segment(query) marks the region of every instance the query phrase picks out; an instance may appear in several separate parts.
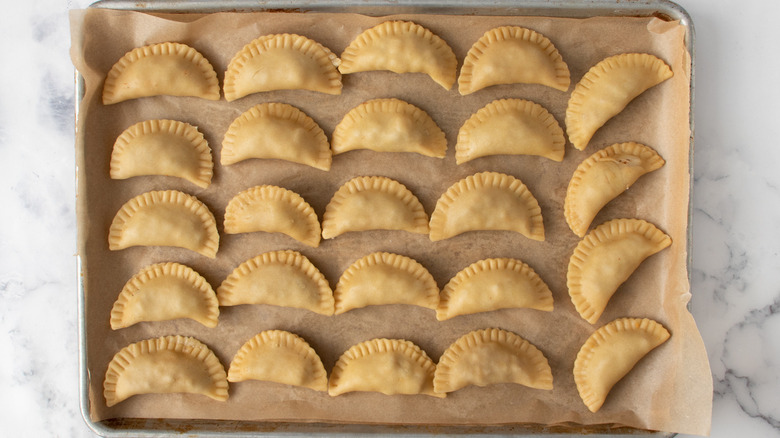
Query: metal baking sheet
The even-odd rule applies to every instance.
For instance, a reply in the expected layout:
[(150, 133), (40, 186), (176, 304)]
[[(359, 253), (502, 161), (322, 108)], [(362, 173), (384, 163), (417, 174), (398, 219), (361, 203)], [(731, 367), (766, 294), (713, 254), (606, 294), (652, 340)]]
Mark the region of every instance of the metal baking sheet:
[[(689, 160), (692, 186), (694, 138), (694, 81), (695, 71), (694, 30), (690, 15), (680, 6), (668, 0), (647, 0), (631, 1), (609, 0), (494, 0), (482, 3), (477, 0), (458, 1), (454, 0), (425, 1), (413, 0), (274, 0), (262, 1), (240, 0), (168, 0), (162, 1), (100, 0), (89, 6), (95, 8), (162, 13), (264, 12), (273, 11), (316, 12), (347, 12), (375, 16), (410, 13), (468, 15), (495, 15), (544, 16), (564, 18), (613, 17), (657, 17), (662, 19), (679, 21), (685, 30), (685, 43), (691, 59), (690, 109), (689, 116), (690, 131)], [(355, 424), (287, 423), (201, 420), (151, 419), (122, 418), (95, 422), (89, 418), (89, 408), (86, 327), (86, 304), (82, 260), (78, 255), (79, 370), (80, 405), (82, 416), (90, 429), (101, 436), (112, 437), (164, 436), (173, 435), (228, 437), (261, 436), (277, 436), (292, 437), (317, 435), (328, 436), (343, 436), (347, 434), (388, 434), (408, 436), (431, 436), (445, 434), (456, 434), (462, 436), (510, 435), (527, 436), (568, 436), (572, 434), (586, 434), (592, 436), (628, 436), (645, 435), (671, 437), (673, 433), (647, 431), (610, 425), (584, 426), (576, 424), (542, 425), (470, 426), (362, 425)], [(85, 93), (83, 78), (76, 72), (76, 114), (78, 118), (80, 97)], [(691, 253), (691, 204), (689, 200), (688, 213), (688, 276), (690, 281)]]

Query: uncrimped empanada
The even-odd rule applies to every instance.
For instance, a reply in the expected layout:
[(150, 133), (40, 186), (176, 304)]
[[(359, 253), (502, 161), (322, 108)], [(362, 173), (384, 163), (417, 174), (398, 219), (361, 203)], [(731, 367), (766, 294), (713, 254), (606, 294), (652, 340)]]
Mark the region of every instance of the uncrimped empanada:
[(541, 351), (532, 344), (514, 333), (495, 328), (473, 331), (463, 336), (447, 348), (442, 355), (436, 368), (434, 380), (434, 392), (445, 393), (455, 391), (469, 385), (484, 386), (501, 383), (515, 383), (538, 389), (549, 390), (553, 389), (553, 378), (551, 369), (546, 358)]
[(226, 234), (235, 234), (261, 231), (283, 233), (309, 246), (318, 247), (320, 240), (320, 225), (316, 214), (313, 209), (301, 196), (294, 192), (280, 187), (269, 185), (263, 185), (244, 190), (231, 199), (226, 208), (224, 227)]
[(415, 23), (402, 21), (387, 21), (364, 31), (354, 39), (341, 55), (341, 64), (338, 69), (344, 74), (369, 71), (388, 70), (397, 73), (424, 73), (430, 76), (436, 83), (449, 90), (456, 81), (457, 58), (448, 44), (429, 30)]
[(332, 157), (327, 137), (317, 123), (296, 107), (282, 103), (263, 103), (250, 108), (231, 123), (224, 137), (221, 153), (221, 164), (228, 165), (252, 158), (277, 159), (303, 164), (325, 171), (330, 169)]
[(220, 100), (219, 84), (216, 73), (211, 64), (196, 50), (184, 44), (168, 42), (136, 48), (124, 55), (110, 70), (103, 87), (102, 100), (105, 105), (112, 104), (135, 98), (160, 95), (191, 96), (212, 100)]
[(583, 237), (592, 221), (601, 209), (609, 202), (625, 191), (640, 177), (663, 166), (665, 162), (652, 148), (633, 142), (626, 142), (612, 145), (595, 153), (578, 166), (569, 183), (564, 203), (564, 211), (566, 220), (569, 226), (578, 236)]
[(110, 178), (115, 179), (125, 179), (136, 176), (158, 175), (181, 177), (203, 188), (210, 186), (213, 173), (213, 164), (211, 151), (206, 140), (196, 127), (183, 122), (170, 120), (148, 120), (133, 125), (125, 130), (116, 140), (113, 147), (110, 164)]
[(322, 238), (329, 239), (350, 231), (382, 230), (401, 230), (423, 234), (428, 234), (428, 218), (419, 200), (403, 185), (389, 178), (377, 176), (355, 177), (340, 187), (326, 207), (322, 223)]
[(337, 361), (330, 376), (328, 391), (331, 397), (354, 391), (367, 391), (378, 392), (389, 395), (400, 394), (423, 394), (443, 398), (446, 394), (433, 392), (433, 379), (436, 366), (424, 351), (410, 341), (394, 339), (374, 339), (356, 344), (346, 351)]
[(108, 239), (110, 250), (118, 250), (134, 246), (171, 246), (189, 249), (211, 258), (215, 258), (218, 249), (219, 237), (214, 217), (207, 207), (195, 197), (176, 190), (146, 192), (131, 199), (122, 206), (114, 218), (110, 227)]
[(219, 305), (216, 295), (210, 284), (199, 274), (189, 267), (178, 263), (169, 262), (156, 264), (145, 267), (126, 283), (114, 304), (110, 316), (111, 328), (115, 330), (130, 326), (141, 321), (161, 321), (182, 318), (189, 318), (209, 327), (216, 327), (218, 323)]
[(262, 36), (245, 45), (231, 60), (225, 73), (224, 90), (226, 100), (232, 101), (253, 93), (276, 90), (308, 90), (335, 95), (342, 93), (341, 75), (338, 70), (339, 60), (330, 50), (314, 40), (298, 35), (285, 33)]
[(430, 240), (435, 241), (446, 239), (468, 231), (483, 230), (501, 230), (514, 231), (534, 240), (544, 241), (544, 228), (539, 203), (520, 180), (509, 175), (493, 172), (483, 172), (469, 176), (452, 185), (438, 200), (430, 221)]
[(496, 310), (506, 308), (530, 308), (545, 311), (553, 311), (553, 296), (549, 288), (531, 267), (517, 259), (503, 258), (493, 258), (479, 261), (458, 272), (447, 284), (442, 291), (436, 316), (438, 320), (442, 321), (456, 316)]
[(398, 99), (374, 99), (366, 102), (350, 110), (336, 127), (333, 133), (333, 155), (359, 149), (367, 149), (380, 152), (412, 152), (431, 157), (443, 158), (446, 154), (447, 142), (444, 133), (428, 114), (415, 106)]
[(239, 382), (249, 380), (260, 380), (304, 387), (319, 391), (327, 391), (328, 380), (326, 372), (319, 356), (306, 341), (297, 335), (286, 331), (278, 330), (267, 330), (258, 334), (244, 344), (235, 355), (230, 365), (227, 378), (228, 382)]
[(648, 257), (671, 245), (671, 238), (650, 223), (639, 219), (616, 219), (598, 226), (585, 237), (576, 247), (569, 263), (567, 275), (567, 284), (572, 301), (579, 314), (591, 324), (595, 324), (606, 307), (609, 300), (621, 284), (625, 282), (642, 262)]
[(519, 83), (541, 84), (566, 92), (570, 85), (570, 75), (568, 67), (555, 47), (548, 38), (532, 30), (515, 26), (502, 26), (488, 31), (471, 47), (464, 61), (458, 81), (460, 94), (466, 95), (492, 85)]
[(108, 407), (112, 406), (134, 395), (154, 393), (189, 393), (205, 395), (215, 400), (224, 401), (228, 400), (228, 384), (224, 368), (212, 351), (205, 345), (196, 339), (177, 335), (144, 340), (127, 346), (118, 352), (109, 363), (104, 382), (104, 394)]
[(491, 155), (532, 155), (541, 156), (559, 162), (563, 160), (565, 141), (562, 128), (551, 114), (542, 106), (530, 101), (519, 99), (501, 99), (492, 102), (479, 110), (466, 121), (459, 131), (455, 151), (456, 163), (461, 164), (476, 158)]
[(568, 104), (565, 120), (569, 139), (575, 148), (584, 150), (594, 133), (610, 119), (619, 113), (635, 98), (648, 89), (672, 77), (672, 70), (661, 60), (649, 54), (629, 53), (606, 58), (592, 67), (575, 87)]
[(439, 300), (439, 290), (433, 277), (420, 263), (408, 257), (384, 252), (375, 252), (356, 261), (342, 274), (334, 291), (335, 305), (335, 314), (340, 314), (353, 309), (373, 305), (398, 304), (407, 304), (420, 306), (436, 310)]
[(230, 306), (246, 304), (262, 304), (305, 309), (324, 315), (332, 315), (334, 310), (333, 294), (327, 281), (320, 271), (303, 255), (295, 251), (285, 250), (264, 253), (242, 263), (224, 280), (217, 290), (217, 296), (221, 306)]
[(590, 411), (595, 413), (600, 409), (613, 386), (633, 369), (636, 364), (652, 350), (669, 339), (670, 333), (661, 324), (646, 318), (622, 318), (613, 321), (595, 331), (581, 348), (575, 360), (573, 372), (576, 385), (581, 398)]

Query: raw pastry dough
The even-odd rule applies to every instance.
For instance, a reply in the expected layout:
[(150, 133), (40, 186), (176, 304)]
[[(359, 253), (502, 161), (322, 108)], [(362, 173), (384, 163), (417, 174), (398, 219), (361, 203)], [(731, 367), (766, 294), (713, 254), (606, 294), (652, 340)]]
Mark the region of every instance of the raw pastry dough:
[(112, 104), (135, 98), (160, 95), (191, 96), (212, 100), (220, 100), (219, 84), (216, 73), (211, 64), (196, 50), (184, 44), (168, 42), (145, 46), (134, 49), (123, 56), (110, 70), (103, 87), (102, 100), (105, 105)]
[(423, 234), (428, 234), (428, 218), (419, 200), (403, 185), (389, 178), (377, 176), (355, 177), (340, 187), (326, 207), (322, 223), (322, 238), (329, 239), (350, 231), (383, 230), (401, 230)]
[(231, 199), (226, 208), (224, 228), (226, 234), (235, 234), (261, 231), (283, 233), (309, 246), (318, 247), (320, 240), (320, 225), (316, 214), (313, 209), (301, 196), (294, 192), (280, 187), (269, 185), (263, 185), (244, 190)]
[(110, 178), (115, 179), (125, 179), (136, 176), (158, 175), (181, 177), (203, 188), (210, 186), (213, 173), (213, 165), (211, 151), (204, 137), (195, 126), (182, 122), (170, 120), (148, 120), (131, 126), (120, 135), (114, 144), (110, 164)]
[(263, 304), (306, 309), (324, 315), (332, 315), (334, 310), (333, 294), (327, 281), (320, 271), (304, 256), (295, 251), (286, 250), (263, 253), (242, 263), (224, 280), (217, 290), (217, 296), (221, 306), (231, 306), (245, 304)]
[(438, 320), (442, 321), (456, 316), (496, 310), (506, 308), (530, 308), (545, 311), (553, 311), (553, 296), (549, 288), (532, 268), (519, 260), (508, 258), (493, 258), (479, 261), (458, 272), (447, 284), (442, 291), (436, 316)]
[(524, 184), (519, 180), (509, 175), (493, 172), (481, 172), (463, 179), (451, 186), (438, 200), (430, 222), (430, 240), (435, 241), (446, 239), (468, 231), (481, 230), (501, 230), (514, 231), (534, 240), (544, 241), (544, 228), (540, 208), (537, 201)]
[(568, 186), (564, 204), (564, 211), (566, 220), (570, 228), (581, 238), (585, 235), (591, 223), (599, 211), (609, 202), (625, 191), (640, 177), (663, 166), (665, 162), (653, 149), (638, 143), (630, 142), (612, 145), (594, 154), (580, 164), (574, 173)]
[(457, 58), (448, 44), (429, 30), (415, 23), (402, 21), (387, 21), (364, 31), (353, 40), (342, 54), (339, 69), (343, 74), (381, 70), (387, 70), (397, 73), (426, 73), (438, 84), (448, 90), (451, 89), (456, 80)]
[(672, 70), (663, 61), (649, 54), (629, 53), (606, 58), (591, 68), (576, 86), (569, 101), (566, 113), (567, 134), (574, 147), (580, 150), (584, 150), (594, 133), (610, 119), (619, 113), (636, 97), (648, 89), (672, 77)]
[(330, 169), (332, 156), (327, 137), (317, 123), (299, 109), (285, 103), (265, 103), (254, 106), (242, 114), (231, 123), (225, 135), (221, 152), (221, 163), (227, 166), (250, 158), (279, 159), (307, 165), (325, 171)]
[(430, 273), (418, 262), (408, 257), (384, 252), (375, 252), (356, 261), (343, 273), (334, 291), (335, 305), (335, 314), (340, 314), (356, 308), (372, 305), (395, 304), (408, 304), (420, 306), (436, 310), (439, 300), (439, 292), (437, 284)]
[(567, 284), (570, 296), (579, 314), (591, 324), (595, 324), (603, 312), (609, 300), (621, 284), (625, 282), (643, 261), (648, 257), (671, 245), (671, 238), (650, 223), (640, 219), (615, 219), (599, 226), (589, 233), (576, 247), (569, 263), (567, 275)]
[(334, 95), (342, 94), (341, 75), (338, 70), (339, 60), (329, 49), (315, 41), (299, 35), (285, 33), (262, 36), (245, 45), (231, 60), (225, 73), (224, 92), (227, 101), (233, 101), (253, 93), (277, 90), (309, 90)]
[(147, 266), (131, 278), (124, 286), (113, 306), (110, 316), (111, 329), (117, 330), (144, 321), (161, 321), (182, 318), (190, 318), (208, 327), (216, 327), (218, 323), (219, 305), (216, 295), (210, 284), (199, 273), (184, 265), (170, 262)]
[(613, 321), (595, 331), (588, 339), (579, 351), (574, 364), (574, 379), (581, 398), (590, 411), (595, 413), (600, 409), (613, 386), (633, 369), (636, 364), (652, 350), (669, 339), (670, 333), (661, 324), (646, 318), (622, 318)]
[(431, 157), (443, 158), (446, 154), (447, 142), (444, 133), (428, 114), (413, 105), (398, 99), (376, 99), (364, 103), (350, 110), (336, 127), (333, 133), (333, 155), (359, 149), (367, 149), (380, 152), (412, 152)]
[(514, 26), (502, 26), (488, 31), (471, 47), (464, 61), (458, 81), (460, 95), (466, 95), (492, 85), (519, 83), (541, 84), (566, 92), (570, 85), (570, 75), (568, 67), (555, 47), (548, 38), (532, 30)]
[(110, 227), (108, 239), (110, 250), (118, 250), (134, 246), (171, 246), (189, 249), (211, 258), (215, 258), (218, 249), (219, 237), (214, 217), (207, 207), (195, 197), (176, 190), (146, 192), (131, 199), (121, 207), (114, 218)]
[(239, 382), (247, 380), (260, 380), (304, 387), (320, 391), (327, 391), (327, 375), (321, 360), (317, 354), (307, 342), (300, 337), (290, 332), (279, 330), (267, 330), (258, 334), (244, 344), (236, 354), (230, 365), (227, 378), (229, 382)]
[(461, 164), (479, 157), (502, 154), (515, 155), (532, 155), (541, 156), (558, 162), (563, 161), (565, 141), (562, 128), (551, 114), (542, 106), (530, 101), (519, 99), (499, 99), (480, 109), (466, 121), (459, 131), (455, 151), (456, 163)]
[(538, 389), (553, 390), (553, 378), (551, 369), (545, 356), (533, 345), (514, 333), (499, 329), (492, 328), (473, 331), (463, 336), (447, 348), (442, 355), (436, 368), (434, 380), (434, 392), (445, 393), (455, 391), (469, 385), (484, 386), (501, 383), (515, 383)]
[(104, 394), (108, 407), (112, 406), (134, 395), (153, 393), (189, 393), (205, 395), (215, 400), (224, 401), (228, 400), (228, 384), (224, 368), (212, 351), (205, 345), (194, 338), (181, 336), (166, 336), (154, 339), (148, 339), (129, 345), (118, 352), (109, 363), (104, 382)]
[(398, 394), (423, 394), (443, 398), (446, 394), (433, 392), (433, 379), (436, 366), (424, 351), (410, 341), (393, 339), (374, 339), (354, 345), (341, 356), (336, 363), (330, 377), (328, 391), (331, 397), (354, 391), (372, 391), (389, 395)]

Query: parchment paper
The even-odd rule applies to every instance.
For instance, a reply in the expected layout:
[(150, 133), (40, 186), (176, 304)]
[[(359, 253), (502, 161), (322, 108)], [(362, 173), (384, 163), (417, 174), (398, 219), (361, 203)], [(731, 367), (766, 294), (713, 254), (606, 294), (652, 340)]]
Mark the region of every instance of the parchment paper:
[[(706, 354), (695, 323), (686, 306), (690, 298), (686, 273), (689, 184), (689, 107), (690, 60), (683, 43), (683, 26), (653, 18), (599, 18), (587, 19), (414, 15), (375, 18), (351, 14), (283, 13), (224, 13), (201, 16), (163, 15), (101, 10), (72, 11), (73, 61), (87, 83), (78, 121), (78, 179), (79, 254), (83, 256), (91, 420), (125, 417), (404, 424), (615, 424), (651, 430), (707, 434), (710, 428), (712, 384)], [(215, 67), (221, 83), (230, 58), (249, 41), (263, 34), (290, 32), (313, 38), (339, 55), (360, 32), (387, 19), (412, 20), (432, 30), (451, 45), (461, 63), (471, 45), (488, 29), (501, 25), (520, 25), (539, 31), (553, 41), (571, 70), (572, 86), (567, 93), (536, 85), (497, 86), (463, 97), (455, 89), (446, 91), (425, 75), (374, 72), (345, 75), (343, 95), (333, 96), (304, 91), (282, 91), (257, 94), (232, 102), (175, 97), (148, 97), (103, 107), (100, 101), (103, 81), (111, 66), (131, 48), (164, 41), (184, 42), (200, 51)], [(101, 392), (105, 370), (114, 353), (134, 341), (171, 334), (193, 336), (207, 344), (227, 368), (238, 347), (261, 330), (282, 329), (297, 333), (313, 345), (329, 372), (339, 356), (353, 344), (377, 337), (411, 339), (436, 361), (450, 344), (468, 331), (494, 326), (515, 332), (540, 348), (553, 369), (554, 389), (548, 392), (511, 384), (465, 388), (440, 399), (424, 396), (386, 396), (374, 393), (352, 393), (333, 398), (310, 390), (254, 381), (230, 384), (230, 400), (220, 403), (199, 395), (137, 395), (109, 409)], [(467, 265), (487, 257), (516, 257), (531, 265), (554, 292), (555, 311), (509, 309), (437, 322), (432, 310), (402, 305), (363, 308), (329, 318), (303, 310), (266, 306), (221, 307), (220, 324), (211, 330), (189, 320), (139, 324), (114, 332), (108, 325), (110, 309), (124, 283), (141, 268), (152, 263), (175, 261), (191, 266), (216, 287), (241, 262), (265, 251), (294, 248), (308, 257), (335, 287), (341, 273), (355, 260), (374, 251), (389, 251), (412, 257), (429, 269), (440, 287)], [(401, 98), (427, 111), (446, 133), (449, 147), (445, 160), (406, 154), (356, 151), (334, 157), (331, 172), (276, 160), (250, 160), (230, 166), (216, 165), (213, 184), (205, 190), (177, 178), (141, 177), (121, 181), (108, 179), (109, 162), (113, 141), (129, 125), (148, 119), (170, 118), (197, 125), (208, 141), (219, 164), (222, 137), (233, 119), (260, 102), (285, 102), (304, 110), (330, 135), (344, 114), (365, 100), (384, 97)], [(347, 233), (311, 249), (285, 236), (263, 233), (223, 235), (224, 210), (230, 198), (245, 188), (272, 183), (300, 193), (321, 217), (330, 198), (343, 183), (357, 175), (383, 175), (400, 181), (416, 194), (430, 216), (438, 197), (458, 179), (485, 170), (503, 172), (521, 179), (540, 202), (547, 239), (539, 243), (512, 232), (472, 232), (432, 244), (427, 236), (395, 231)], [(666, 161), (664, 168), (645, 176), (598, 215), (593, 224), (622, 216), (650, 220), (674, 239), (671, 247), (645, 261), (613, 298), (595, 327), (576, 314), (565, 285), (568, 260), (579, 239), (566, 227), (562, 204), (568, 182), (577, 164), (601, 148), (622, 141), (637, 141), (655, 148)], [(524, 98), (542, 104), (563, 124), (567, 101), (575, 84), (591, 66), (605, 57), (626, 52), (649, 52), (671, 65), (674, 77), (637, 98), (628, 108), (597, 132), (584, 153), (568, 145), (563, 163), (532, 156), (488, 157), (455, 166), (454, 147), (458, 129), (472, 113), (497, 98)], [(109, 252), (106, 238), (112, 218), (124, 202), (145, 191), (176, 189), (195, 195), (211, 209), (219, 223), (220, 245), (216, 261), (176, 248), (134, 248)], [(602, 410), (590, 414), (578, 396), (572, 374), (574, 357), (593, 330), (618, 317), (650, 317), (671, 331), (671, 339), (650, 354), (612, 390)]]

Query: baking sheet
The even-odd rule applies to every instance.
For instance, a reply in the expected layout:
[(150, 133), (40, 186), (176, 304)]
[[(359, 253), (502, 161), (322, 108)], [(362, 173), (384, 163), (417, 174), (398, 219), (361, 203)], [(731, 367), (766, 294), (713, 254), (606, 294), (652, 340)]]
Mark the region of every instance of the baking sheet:
[[(171, 15), (156, 17), (138, 12), (73, 11), (74, 62), (85, 79), (86, 91), (79, 116), (79, 248), (83, 261), (91, 419), (117, 418), (192, 418), (261, 421), (315, 421), (398, 424), (618, 424), (653, 430), (708, 433), (711, 407), (711, 379), (702, 342), (686, 306), (689, 296), (686, 261), (689, 164), (688, 92), (691, 65), (683, 44), (684, 30), (681, 25), (651, 18), (602, 18), (582, 20), (536, 17), (476, 17), (420, 15), (375, 18), (350, 14), (214, 14), (197, 18)], [(521, 25), (541, 32), (552, 40), (571, 69), (573, 85), (594, 64), (610, 54), (647, 50), (671, 64), (675, 77), (641, 96), (595, 136), (584, 153), (568, 147), (563, 164), (536, 157), (490, 157), (455, 166), (453, 154), (457, 130), (472, 113), (497, 97), (518, 97), (541, 103), (563, 124), (568, 94), (534, 85), (497, 86), (465, 97), (443, 89), (424, 76), (373, 72), (344, 76), (344, 94), (334, 97), (299, 91), (261, 93), (230, 103), (158, 96), (104, 107), (99, 102), (103, 78), (115, 61), (134, 47), (162, 41), (180, 41), (195, 47), (215, 66), (220, 80), (231, 57), (247, 42), (265, 33), (295, 32), (313, 38), (339, 54), (361, 30), (393, 18), (414, 20), (448, 41), (461, 63), (468, 49), (486, 30), (499, 25)], [(231, 399), (225, 404), (189, 395), (142, 395), (106, 409), (101, 387), (105, 369), (115, 351), (134, 341), (169, 334), (193, 335), (211, 347), (226, 367), (241, 344), (261, 330), (279, 328), (300, 334), (316, 349), (329, 371), (340, 354), (355, 343), (376, 337), (409, 338), (436, 360), (450, 343), (470, 330), (495, 326), (516, 332), (542, 349), (552, 366), (556, 389), (548, 392), (511, 385), (463, 389), (440, 401), (427, 397), (354, 393), (334, 398), (307, 390), (260, 382), (231, 383)], [(471, 233), (433, 244), (425, 236), (383, 231), (346, 234), (312, 249), (284, 237), (261, 233), (233, 236), (222, 235), (217, 261), (170, 248), (135, 248), (109, 253), (106, 236), (113, 215), (128, 198), (149, 190), (178, 189), (197, 196), (209, 206), (221, 225), (227, 200), (241, 190), (259, 184), (276, 184), (300, 193), (322, 217), (326, 203), (341, 184), (357, 175), (384, 175), (402, 182), (417, 195), (430, 215), (439, 196), (456, 180), (487, 169), (520, 177), (540, 202), (548, 240), (539, 243), (504, 231)], [(220, 326), (210, 330), (190, 321), (143, 323), (114, 333), (108, 326), (108, 312), (124, 282), (144, 265), (175, 260), (193, 267), (216, 287), (237, 264), (263, 251), (295, 248), (311, 259), (334, 287), (342, 271), (355, 260), (378, 249), (414, 257), (430, 270), (440, 287), (466, 265), (486, 257), (517, 257), (531, 265), (554, 291), (555, 312), (512, 309), (436, 322), (433, 311), (407, 306), (387, 306), (361, 309), (328, 318), (301, 310), (258, 306), (221, 307)], [(638, 369), (616, 386), (602, 410), (592, 415), (578, 398), (571, 373), (574, 356), (594, 328), (576, 314), (565, 288), (565, 266), (578, 240), (565, 224), (562, 207), (567, 181), (579, 162), (600, 148), (619, 141), (638, 141), (652, 146), (668, 161), (665, 167), (645, 177), (602, 212), (593, 223), (617, 217), (640, 217), (656, 224), (676, 242), (670, 248), (646, 261), (613, 299), (596, 327), (622, 316), (654, 318), (671, 330), (672, 338), (643, 361)], [(211, 145), (218, 163), (221, 138), (233, 118), (257, 103), (278, 101), (293, 104), (314, 118), (329, 135), (345, 112), (367, 99), (395, 96), (425, 109), (446, 133), (450, 148), (444, 160), (408, 155), (358, 151), (334, 157), (333, 169), (327, 173), (288, 162), (254, 160), (225, 167), (216, 165), (213, 185), (205, 190), (174, 179), (158, 177), (115, 181), (108, 179), (108, 161), (114, 138), (131, 123), (154, 118), (175, 118), (198, 126)]]

